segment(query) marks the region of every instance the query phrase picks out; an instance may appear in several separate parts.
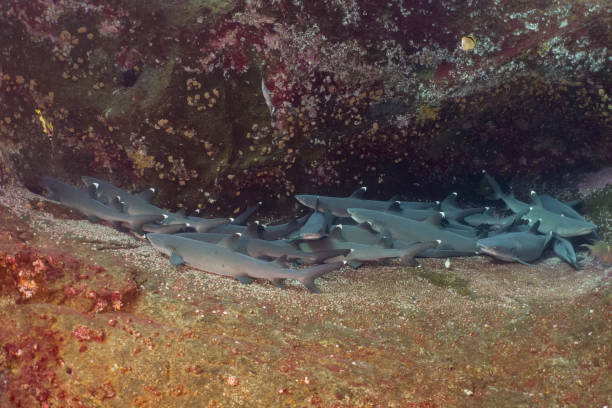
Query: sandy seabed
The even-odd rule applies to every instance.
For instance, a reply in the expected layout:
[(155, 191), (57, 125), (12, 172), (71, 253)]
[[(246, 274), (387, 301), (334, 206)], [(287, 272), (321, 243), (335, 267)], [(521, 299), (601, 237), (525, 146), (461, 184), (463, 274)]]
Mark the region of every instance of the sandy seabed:
[(495, 262), (487, 257), (456, 258), (447, 269), (441, 259), (423, 259), (421, 267), (367, 265), (356, 270), (345, 267), (318, 280), (322, 294), (310, 294), (299, 283), (290, 283), (285, 291), (261, 282), (248, 285), (185, 267), (175, 268), (145, 241), (101, 224), (91, 223), (69, 210), (17, 186), (3, 186), (0, 190), (0, 321), (5, 322), (0, 330), (0, 406), (167, 407), (541, 407), (602, 407), (611, 404), (610, 356), (612, 342), (610, 268), (584, 252), (583, 269), (578, 271), (554, 257), (543, 258), (535, 267)]

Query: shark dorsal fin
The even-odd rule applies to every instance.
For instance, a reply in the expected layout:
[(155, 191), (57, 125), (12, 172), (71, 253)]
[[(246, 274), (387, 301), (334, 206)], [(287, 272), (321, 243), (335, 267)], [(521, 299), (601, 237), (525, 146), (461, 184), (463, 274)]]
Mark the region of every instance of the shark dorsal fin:
[(530, 193), (531, 198), (532, 202), (532, 205), (538, 206), (542, 207), (542, 203), (540, 198), (536, 192), (532, 190)]
[(224, 238), (217, 243), (217, 245), (233, 250), (237, 240), (243, 235), (240, 233), (234, 233)]
[(531, 233), (532, 233), (536, 234), (540, 225), (541, 221), (541, 219), (538, 220), (532, 224), (530, 226), (528, 231)]
[(376, 231), (372, 228), (372, 224), (368, 222), (364, 222), (358, 225), (358, 226), (363, 229), (369, 232), (373, 233), (377, 233), (377, 231)]
[(87, 191), (90, 197), (95, 199), (96, 197), (97, 199), (97, 183), (92, 183), (87, 187)]
[(284, 268), (287, 267), (288, 263), (287, 256), (288, 255), (284, 254), (278, 258), (270, 262)]
[(151, 203), (152, 200), (155, 192), (155, 189), (153, 188), (149, 188), (147, 189), (146, 189), (137, 194), (138, 197), (145, 201), (149, 203)]
[(330, 232), (327, 238), (339, 240), (344, 240), (343, 236), (342, 235), (342, 229), (343, 229), (341, 224), (334, 226), (332, 230)]
[(365, 187), (361, 187), (353, 192), (349, 197), (352, 198), (363, 199), (367, 190), (367, 188)]
[(257, 220), (256, 222), (249, 224), (242, 233), (245, 237), (255, 238), (259, 238), (260, 226), (259, 222)]
[(110, 206), (120, 212), (125, 212), (126, 208), (126, 206), (124, 202), (122, 201), (120, 196), (116, 196), (112, 201), (110, 204)]
[(581, 199), (576, 199), (578, 200), (574, 200), (563, 203), (570, 207), (575, 207), (582, 203), (584, 201)]
[(181, 217), (186, 217), (186, 209), (185, 207), (181, 207), (175, 214)]
[(437, 226), (441, 226), (440, 225), (444, 219), (445, 216), (443, 212), (439, 212), (439, 213), (434, 214), (427, 218), (424, 222)]
[(395, 212), (401, 212), (402, 210), (401, 206), (399, 201), (395, 201), (391, 203), (387, 209), (388, 211)]
[(392, 196), (389, 200), (391, 202), (397, 201), (401, 201), (401, 199), (400, 195), (396, 195)]

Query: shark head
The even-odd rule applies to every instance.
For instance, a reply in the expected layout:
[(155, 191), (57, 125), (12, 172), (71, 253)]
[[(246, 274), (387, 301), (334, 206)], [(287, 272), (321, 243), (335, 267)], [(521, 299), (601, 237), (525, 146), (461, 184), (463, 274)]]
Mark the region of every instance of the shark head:
[(145, 235), (146, 237), (155, 249), (169, 256), (172, 251), (168, 244), (168, 234), (162, 234), (150, 233)]
[(514, 259), (513, 251), (513, 247), (502, 235), (478, 240), (476, 244), (478, 252), (487, 254), (501, 260), (512, 262)]
[(586, 235), (590, 234), (596, 230), (597, 226), (589, 222), (585, 222), (577, 220), (567, 217), (563, 217), (564, 221), (557, 224), (555, 231), (557, 234), (563, 237), (573, 237)]

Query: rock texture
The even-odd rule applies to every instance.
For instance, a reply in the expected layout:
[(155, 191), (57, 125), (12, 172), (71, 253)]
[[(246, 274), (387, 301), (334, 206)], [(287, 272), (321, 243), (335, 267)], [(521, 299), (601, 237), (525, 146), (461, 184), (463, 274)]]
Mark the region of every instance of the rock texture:
[[(434, 188), (463, 189), (483, 167), (496, 175), (534, 182), (560, 178), (578, 168), (596, 169), (612, 160), (610, 118), (610, 6), (604, 1), (572, 1), (504, 2), (496, 0), (452, 1), (381, 2), (368, 0), (302, 2), (285, 0), (227, 1), (144, 1), (8, 0), (0, 5), (0, 34), (2, 39), (0, 122), (1, 180), (19, 179), (35, 189), (42, 174), (50, 173), (73, 182), (82, 174), (101, 176), (125, 187), (155, 186), (160, 193), (158, 205), (172, 208), (201, 206), (210, 214), (237, 210), (262, 199), (271, 210), (293, 205), (293, 192), (347, 192), (362, 184), (382, 198), (399, 192), (415, 196), (440, 195)], [(477, 42), (474, 50), (462, 50), (461, 37), (472, 33)]]

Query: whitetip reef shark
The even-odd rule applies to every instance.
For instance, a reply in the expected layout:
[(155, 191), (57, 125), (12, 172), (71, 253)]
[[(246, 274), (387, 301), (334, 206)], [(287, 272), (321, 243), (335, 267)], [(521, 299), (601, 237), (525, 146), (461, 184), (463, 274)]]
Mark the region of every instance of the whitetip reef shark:
[[(393, 258), (399, 258), (406, 264), (413, 266), (419, 265), (414, 258), (425, 250), (435, 248), (442, 242), (439, 240), (437, 241), (413, 243), (406, 248), (399, 249), (386, 247), (384, 236), (380, 245), (369, 245), (346, 241), (342, 238), (342, 225), (337, 225), (332, 230), (327, 237), (317, 240), (299, 240), (298, 247), (304, 251), (328, 251), (342, 249), (352, 249), (343, 259), (347, 261), (349, 265), (355, 268), (359, 267), (365, 261), (378, 261)], [(332, 262), (340, 258), (329, 258), (324, 262)]]
[(517, 199), (511, 194), (504, 194), (499, 185), (492, 177), (485, 172), (482, 172), (489, 183), (494, 192), (493, 199), (502, 199), (511, 211), (517, 213), (529, 208), (529, 210), (522, 218), (529, 221), (529, 225), (533, 225), (539, 219), (538, 230), (542, 235), (552, 231), (559, 236), (564, 237), (573, 237), (591, 234), (596, 230), (597, 226), (592, 223), (553, 212), (546, 209), (537, 198), (537, 194), (532, 191), (532, 199), (536, 198), (532, 204), (525, 203)]
[[(347, 211), (348, 208), (361, 208), (380, 211), (388, 210), (392, 205), (397, 205), (403, 209), (420, 209), (429, 208), (430, 203), (417, 203), (425, 206), (423, 207), (415, 203), (407, 202), (389, 201), (365, 200), (366, 187), (361, 187), (353, 192), (349, 197), (336, 197), (313, 195), (296, 195), (295, 197), (299, 202), (307, 207), (323, 212), (328, 211), (333, 215), (337, 217), (351, 217)], [(410, 206), (414, 203), (414, 207)]]
[(416, 242), (429, 242), (439, 240), (443, 242), (435, 249), (430, 251), (427, 256), (434, 256), (437, 251), (447, 250), (450, 256), (473, 255), (476, 253), (476, 240), (472, 238), (457, 234), (444, 229), (440, 226), (444, 218), (444, 213), (439, 213), (431, 217), (424, 221), (417, 221), (407, 218), (395, 216), (390, 213), (360, 208), (348, 208), (348, 212), (354, 220), (360, 223), (366, 222), (370, 224), (374, 230), (384, 235), (389, 235), (395, 240), (403, 241), (407, 245)]
[(318, 265), (298, 270), (284, 267), (286, 259), (282, 257), (275, 261), (267, 262), (236, 252), (231, 249), (240, 234), (234, 234), (216, 244), (209, 243), (169, 234), (147, 234), (147, 238), (156, 249), (170, 257), (170, 263), (175, 266), (183, 264), (215, 274), (234, 278), (243, 283), (250, 283), (255, 279), (262, 279), (270, 281), (275, 286), (283, 288), (285, 279), (294, 279), (303, 284), (310, 292), (319, 293), (319, 289), (315, 283), (315, 279), (341, 267), (346, 262), (339, 262)]
[(506, 233), (478, 240), (476, 244), (480, 252), (485, 253), (503, 261), (510, 262), (518, 262), (529, 266), (533, 266), (528, 263), (539, 258), (553, 236), (552, 230), (546, 235), (537, 234), (540, 221), (538, 219), (527, 231)]
[[(330, 258), (335, 257), (343, 257), (350, 252), (350, 249), (344, 249), (326, 250), (315, 252), (305, 252), (298, 249), (288, 242), (282, 240), (270, 241), (259, 238), (258, 223), (255, 223), (248, 226), (242, 234), (235, 241), (231, 249), (255, 258), (269, 260), (284, 257), (289, 261), (296, 260), (303, 260), (315, 263), (321, 263)], [(227, 238), (231, 234), (213, 233), (180, 233), (175, 235), (215, 244)]]
[(50, 199), (58, 202), (76, 210), (87, 216), (90, 221), (94, 222), (100, 219), (120, 225), (140, 234), (143, 234), (142, 227), (143, 225), (156, 222), (162, 220), (163, 216), (157, 213), (132, 215), (122, 212), (99, 201), (92, 197), (92, 193), (91, 189), (78, 189), (71, 185), (49, 177), (43, 177), (43, 184), (51, 193)]

